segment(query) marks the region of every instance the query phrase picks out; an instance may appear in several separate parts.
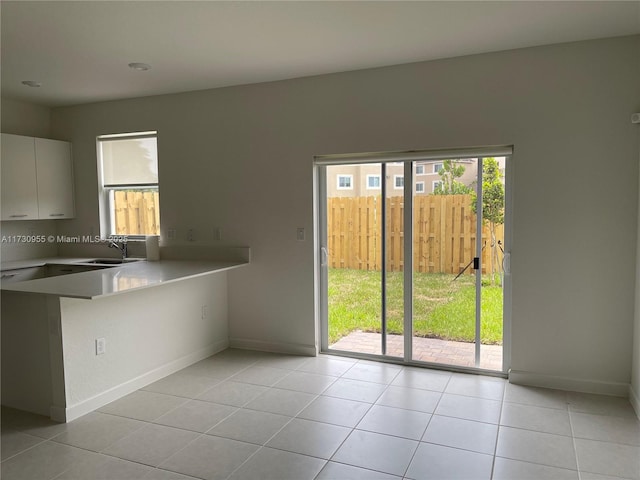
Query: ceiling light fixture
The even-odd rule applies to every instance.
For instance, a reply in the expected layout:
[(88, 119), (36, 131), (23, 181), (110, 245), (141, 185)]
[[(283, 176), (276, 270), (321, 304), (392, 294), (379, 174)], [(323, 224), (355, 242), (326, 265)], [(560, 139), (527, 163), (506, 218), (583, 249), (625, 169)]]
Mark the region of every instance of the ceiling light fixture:
[(134, 63), (129, 63), (128, 66), (132, 69), (138, 71), (146, 71), (151, 69), (150, 65), (145, 63), (133, 62)]
[(36, 88), (39, 87), (41, 87), (42, 83), (38, 81), (28, 80), (26, 80), (21, 82), (23, 85)]

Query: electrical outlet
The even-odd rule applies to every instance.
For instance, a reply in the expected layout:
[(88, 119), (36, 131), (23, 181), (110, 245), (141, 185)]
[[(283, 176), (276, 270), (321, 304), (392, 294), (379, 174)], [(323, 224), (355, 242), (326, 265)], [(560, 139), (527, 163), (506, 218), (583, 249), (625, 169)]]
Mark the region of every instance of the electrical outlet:
[(201, 310), (201, 317), (202, 319), (206, 319), (208, 315), (208, 309), (207, 305), (202, 305)]
[(305, 228), (301, 227), (298, 227), (296, 231), (296, 239), (299, 241), (304, 241), (305, 239)]
[(187, 234), (187, 240), (191, 242), (195, 241), (195, 230), (191, 228), (192, 229), (188, 229)]
[(96, 355), (101, 355), (106, 353), (106, 339), (104, 338), (100, 338), (95, 340)]

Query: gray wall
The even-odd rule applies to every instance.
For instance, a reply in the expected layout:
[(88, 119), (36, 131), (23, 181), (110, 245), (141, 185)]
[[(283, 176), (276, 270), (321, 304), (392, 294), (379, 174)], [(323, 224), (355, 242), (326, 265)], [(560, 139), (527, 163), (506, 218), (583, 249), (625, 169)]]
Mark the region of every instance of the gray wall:
[(50, 138), (51, 126), (51, 112), (50, 108), (3, 97), (0, 104), (1, 116), (0, 130), (4, 133), (46, 138)]
[[(183, 242), (188, 228), (196, 228), (196, 243), (212, 243), (212, 227), (222, 227), (224, 243), (252, 246), (252, 266), (229, 274), (230, 340), (242, 345), (305, 349), (317, 343), (314, 315), (313, 182), (312, 159), (314, 154), (385, 151), (510, 144), (514, 145), (512, 369), (535, 375), (595, 383), (628, 385), (631, 379), (638, 188), (638, 132), (628, 119), (640, 106), (640, 37), (634, 36), (526, 49), (277, 82), (54, 109), (52, 113), (52, 134), (73, 141), (78, 219), (64, 225), (68, 233), (87, 233), (98, 226), (95, 137), (100, 134), (158, 129), (162, 229), (175, 228)], [(308, 241), (296, 242), (296, 227), (306, 227)]]

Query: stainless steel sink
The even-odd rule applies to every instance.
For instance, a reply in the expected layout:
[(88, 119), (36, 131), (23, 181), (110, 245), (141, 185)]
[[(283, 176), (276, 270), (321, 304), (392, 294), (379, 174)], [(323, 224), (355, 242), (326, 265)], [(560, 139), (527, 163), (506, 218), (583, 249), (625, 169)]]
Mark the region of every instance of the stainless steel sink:
[(111, 258), (106, 259), (95, 259), (87, 261), (81, 263), (101, 265), (116, 265), (130, 263), (140, 261), (140, 259), (132, 258), (121, 259)]

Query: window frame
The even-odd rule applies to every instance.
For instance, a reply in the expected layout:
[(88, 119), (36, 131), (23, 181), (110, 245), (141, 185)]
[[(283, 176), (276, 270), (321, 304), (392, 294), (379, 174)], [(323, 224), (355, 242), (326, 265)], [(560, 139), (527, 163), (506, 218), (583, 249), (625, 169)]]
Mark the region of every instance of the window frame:
[[(369, 190), (380, 190), (381, 188), (381, 175), (377, 174), (367, 174), (366, 177), (366, 189)], [(369, 182), (371, 181), (369, 180), (374, 178), (377, 178), (378, 184), (377, 186), (371, 186)]]
[[(424, 180), (420, 182), (416, 182), (415, 185), (415, 193), (426, 193), (425, 184)], [(420, 191), (418, 188), (419, 184), (422, 187)]]
[(440, 180), (436, 180), (432, 181), (432, 192), (436, 192), (435, 191), (437, 187), (437, 186), (442, 184), (442, 181)]
[(444, 167), (444, 164), (442, 163), (434, 163), (433, 166), (433, 172), (434, 174), (438, 174), (440, 170)]
[[(336, 186), (337, 190), (353, 190), (353, 175), (351, 174), (337, 174), (336, 177)], [(349, 180), (349, 186), (344, 186), (344, 187), (340, 185), (340, 179), (342, 178), (348, 178)]]
[[(396, 175), (398, 174), (394, 175), (394, 189), (403, 189), (404, 187), (404, 175)], [(398, 179), (402, 179), (402, 185), (398, 186)]]
[(104, 182), (102, 149), (101, 144), (103, 141), (118, 140), (130, 140), (148, 138), (154, 138), (156, 141), (156, 149), (158, 142), (158, 131), (142, 131), (128, 133), (100, 135), (96, 139), (99, 196), (100, 238), (105, 239), (116, 237), (125, 237), (130, 240), (143, 240), (148, 236), (156, 234), (119, 234), (115, 232), (115, 221), (114, 192), (118, 190), (134, 190), (139, 189), (159, 191), (159, 177), (157, 183), (149, 183), (105, 184)]
[(425, 165), (423, 164), (416, 164), (416, 169), (415, 174), (418, 175), (424, 175), (426, 174), (425, 169)]

